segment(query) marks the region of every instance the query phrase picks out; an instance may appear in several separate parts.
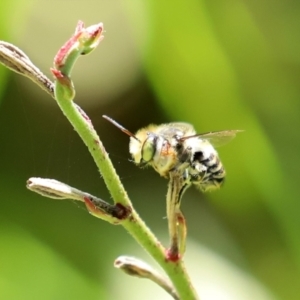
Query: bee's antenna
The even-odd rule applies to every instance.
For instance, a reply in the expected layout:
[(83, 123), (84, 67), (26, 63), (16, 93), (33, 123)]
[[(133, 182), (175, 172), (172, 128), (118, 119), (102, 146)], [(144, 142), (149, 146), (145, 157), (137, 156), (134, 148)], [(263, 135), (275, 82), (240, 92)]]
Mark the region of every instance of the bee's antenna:
[(141, 141), (132, 133), (121, 125), (115, 121), (111, 118), (105, 115), (103, 115), (103, 118), (107, 120), (117, 127), (118, 128), (123, 132), (129, 136), (135, 139), (139, 142), (141, 143)]

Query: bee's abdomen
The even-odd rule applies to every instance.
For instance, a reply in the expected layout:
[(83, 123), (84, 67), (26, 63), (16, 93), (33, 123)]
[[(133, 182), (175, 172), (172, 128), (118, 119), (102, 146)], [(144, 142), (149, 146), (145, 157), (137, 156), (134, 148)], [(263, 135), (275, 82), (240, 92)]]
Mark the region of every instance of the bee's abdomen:
[(204, 191), (205, 191), (218, 188), (224, 183), (226, 173), (224, 168), (217, 154), (215, 153), (210, 153), (210, 155), (206, 158), (202, 155), (198, 157), (197, 161), (204, 167), (204, 170), (202, 176), (199, 174), (200, 176), (197, 181), (193, 182), (196, 184), (199, 184), (200, 189)]
[(211, 180), (217, 185), (221, 185), (223, 182), (225, 178), (226, 173), (224, 168), (222, 164), (219, 159), (219, 158), (216, 157), (216, 163), (209, 167), (208, 166), (207, 173), (208, 175), (210, 180)]

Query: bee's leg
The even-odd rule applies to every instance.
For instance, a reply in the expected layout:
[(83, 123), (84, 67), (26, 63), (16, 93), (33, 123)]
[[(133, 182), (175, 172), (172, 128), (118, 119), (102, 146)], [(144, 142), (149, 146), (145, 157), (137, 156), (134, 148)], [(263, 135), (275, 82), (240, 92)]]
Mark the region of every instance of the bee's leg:
[(179, 240), (180, 240), (179, 245), (180, 255), (181, 253), (182, 257), (185, 252), (186, 245), (187, 227), (185, 218), (182, 212), (181, 211), (180, 206), (182, 197), (187, 188), (191, 185), (190, 176), (189, 177), (188, 172), (187, 169), (183, 177), (184, 181), (184, 183), (180, 192), (178, 201), (179, 201), (176, 206), (176, 213), (177, 223), (179, 235)]
[(170, 241), (170, 246), (167, 253), (167, 258), (172, 261), (177, 261), (179, 258), (178, 235), (177, 228), (176, 205), (177, 201), (179, 192), (179, 177), (177, 176), (173, 176), (177, 173), (175, 172), (170, 172), (170, 178), (167, 195), (167, 213), (168, 225)]
[(170, 174), (171, 172), (178, 173), (182, 173), (185, 178), (185, 174), (189, 174), (187, 173), (186, 172), (187, 168), (188, 170), (189, 164), (188, 162), (178, 162), (174, 167), (169, 170)]
[[(170, 247), (168, 250), (167, 256), (169, 260), (176, 261), (180, 259), (180, 253), (182, 254), (184, 253), (186, 234), (186, 229), (185, 220), (183, 215), (180, 210), (180, 201), (183, 194), (186, 189), (189, 185), (184, 178), (181, 172), (170, 172), (170, 178), (167, 196), (167, 214), (169, 230), (170, 242)], [(180, 241), (180, 246), (178, 245)]]
[(181, 257), (185, 253), (186, 245), (187, 228), (185, 218), (180, 209), (179, 208), (176, 214), (179, 237), (179, 250)]

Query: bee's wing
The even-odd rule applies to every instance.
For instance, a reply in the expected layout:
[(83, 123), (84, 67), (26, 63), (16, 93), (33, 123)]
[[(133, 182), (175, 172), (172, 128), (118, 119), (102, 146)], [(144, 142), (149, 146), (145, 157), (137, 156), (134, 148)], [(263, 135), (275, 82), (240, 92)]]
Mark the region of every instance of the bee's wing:
[(214, 146), (217, 147), (224, 145), (231, 141), (236, 135), (238, 133), (244, 131), (242, 130), (226, 130), (224, 131), (210, 132), (202, 134), (196, 135), (194, 136), (197, 136), (202, 139), (207, 140)]

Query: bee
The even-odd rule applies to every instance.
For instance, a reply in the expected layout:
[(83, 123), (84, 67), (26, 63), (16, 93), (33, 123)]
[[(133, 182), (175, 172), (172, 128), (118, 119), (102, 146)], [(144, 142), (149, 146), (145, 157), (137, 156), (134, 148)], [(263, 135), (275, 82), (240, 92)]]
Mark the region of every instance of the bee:
[(170, 246), (167, 252), (167, 260), (176, 261), (184, 254), (187, 232), (187, 228), (184, 216), (180, 210), (181, 198), (188, 187), (194, 185), (202, 191), (214, 190), (221, 187), (224, 181), (226, 173), (224, 168), (214, 147), (224, 144), (230, 141), (241, 130), (230, 130), (197, 134), (194, 128), (191, 124), (179, 122), (159, 125), (150, 125), (139, 130), (134, 134), (107, 116), (102, 116), (109, 121), (130, 137), (129, 151), (136, 165), (141, 166), (152, 166), (160, 175), (169, 179), (168, 189), (166, 202), (167, 206), (167, 213), (170, 241)]
[(129, 131), (112, 119), (106, 116), (102, 116), (109, 121), (125, 133), (130, 136), (129, 151), (136, 165), (141, 166), (151, 166), (163, 177), (169, 178), (170, 172), (175, 171), (183, 176), (185, 184), (185, 188), (191, 185), (194, 185), (204, 192), (220, 188), (224, 181), (226, 173), (222, 163), (214, 146), (219, 146), (225, 144), (234, 138), (237, 133), (242, 130), (228, 130), (201, 134), (197, 134), (194, 128), (191, 124), (178, 122), (159, 125), (150, 125), (139, 130), (134, 134)]

